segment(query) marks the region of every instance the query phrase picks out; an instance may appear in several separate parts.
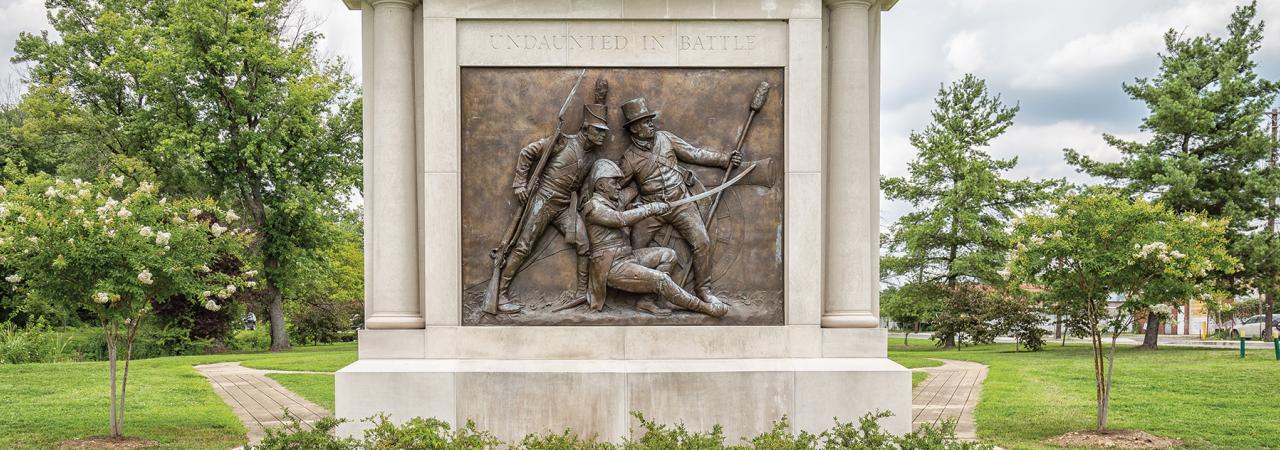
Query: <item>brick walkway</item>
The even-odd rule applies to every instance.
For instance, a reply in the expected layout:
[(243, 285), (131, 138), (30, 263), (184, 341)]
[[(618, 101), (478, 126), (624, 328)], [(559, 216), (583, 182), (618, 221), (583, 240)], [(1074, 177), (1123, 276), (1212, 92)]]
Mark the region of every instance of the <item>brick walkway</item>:
[(913, 390), (912, 412), (913, 418), (913, 429), (918, 428), (923, 424), (941, 425), (947, 419), (957, 419), (957, 439), (976, 440), (976, 428), (974, 420), (974, 410), (981, 393), (982, 384), (986, 377), (988, 369), (985, 365), (968, 361), (938, 360), (944, 362), (942, 366), (913, 369), (930, 375)]
[(320, 374), (324, 372), (301, 372), (262, 370), (243, 367), (238, 362), (194, 366), (194, 368), (209, 380), (217, 394), (231, 407), (248, 431), (249, 445), (257, 445), (265, 435), (265, 428), (279, 426), (288, 422), (284, 415), (285, 408), (291, 414), (306, 422), (311, 423), (330, 414), (324, 407), (315, 404), (288, 390), (275, 381), (265, 376), (268, 373), (311, 373)]

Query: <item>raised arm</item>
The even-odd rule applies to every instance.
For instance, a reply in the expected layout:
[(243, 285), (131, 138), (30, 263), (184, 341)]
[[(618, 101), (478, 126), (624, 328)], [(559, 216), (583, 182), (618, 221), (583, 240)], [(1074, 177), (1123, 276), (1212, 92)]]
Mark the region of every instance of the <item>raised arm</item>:
[(587, 223), (613, 228), (621, 228), (629, 226), (647, 217), (664, 213), (670, 211), (670, 206), (665, 203), (652, 203), (643, 205), (624, 211), (619, 211), (612, 208), (598, 200), (592, 200), (584, 210), (584, 219)]
[(731, 155), (695, 147), (676, 135), (670, 133), (666, 133), (670, 140), (672, 148), (678, 159), (683, 162), (705, 166), (727, 168), (731, 160)]

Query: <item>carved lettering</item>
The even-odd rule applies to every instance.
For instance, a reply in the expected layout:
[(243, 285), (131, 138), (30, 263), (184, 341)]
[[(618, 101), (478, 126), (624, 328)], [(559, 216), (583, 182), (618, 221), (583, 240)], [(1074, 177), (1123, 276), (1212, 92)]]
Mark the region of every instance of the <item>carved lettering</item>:
[[(590, 50), (623, 51), (632, 49), (632, 42), (639, 42), (639, 51), (658, 51), (667, 49), (667, 35), (651, 35), (647, 34), (634, 36), (620, 35), (575, 35), (553, 34), (509, 34), (493, 33), (488, 35), (488, 45), (495, 50), (547, 51), (552, 50)], [(710, 51), (719, 52), (752, 51), (758, 47), (757, 35), (689, 35), (683, 34), (676, 37), (677, 48), (682, 51)]]

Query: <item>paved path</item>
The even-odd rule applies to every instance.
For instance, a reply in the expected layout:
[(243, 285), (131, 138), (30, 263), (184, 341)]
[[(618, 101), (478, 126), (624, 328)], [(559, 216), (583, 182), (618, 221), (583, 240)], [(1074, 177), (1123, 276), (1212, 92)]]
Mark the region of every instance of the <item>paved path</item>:
[(241, 366), (239, 362), (230, 362), (195, 366), (196, 370), (209, 379), (215, 391), (233, 410), (240, 419), (248, 431), (249, 445), (257, 445), (265, 436), (265, 428), (280, 426), (288, 422), (284, 415), (285, 409), (308, 424), (331, 414), (323, 407), (315, 404), (288, 390), (275, 381), (265, 376), (268, 373), (303, 373), (322, 374), (326, 372), (303, 372), (264, 370), (254, 369)]
[[(1235, 349), (1239, 348), (1239, 340), (1201, 340), (1198, 336), (1176, 335), (1160, 335), (1158, 346), (1163, 347)], [(1246, 348), (1250, 350), (1267, 350), (1273, 348), (1273, 342), (1254, 339), (1246, 341)], [(1126, 345), (1135, 346), (1142, 344), (1143, 336), (1139, 335), (1125, 335), (1117, 339), (1117, 344), (1122, 346)], [(913, 339), (930, 339), (932, 334), (928, 332), (910, 333), (909, 337)], [(1076, 344), (1090, 344), (1092, 340), (1086, 339), (1069, 337), (1066, 342)], [(1014, 339), (1010, 337), (997, 337), (995, 343), (1015, 343)], [(1045, 337), (1047, 345), (1057, 345), (1062, 340), (1051, 338), (1051, 334)], [(889, 334), (892, 338), (895, 334), (900, 339), (902, 334), (898, 332)], [(1110, 341), (1107, 337), (1105, 342), (1109, 345)]]
[(944, 363), (942, 366), (912, 369), (928, 373), (928, 377), (913, 390), (912, 413), (914, 430), (924, 424), (939, 426), (947, 419), (957, 419), (956, 437), (960, 439), (976, 440), (976, 427), (974, 419), (974, 410), (980, 396), (982, 385), (989, 368), (982, 364), (972, 362), (938, 359)]

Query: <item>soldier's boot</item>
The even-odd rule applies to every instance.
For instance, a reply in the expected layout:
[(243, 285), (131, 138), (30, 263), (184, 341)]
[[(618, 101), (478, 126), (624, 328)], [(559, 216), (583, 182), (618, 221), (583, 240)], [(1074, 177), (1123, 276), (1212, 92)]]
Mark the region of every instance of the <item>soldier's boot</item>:
[(704, 301), (708, 303), (717, 304), (724, 304), (713, 293), (709, 286), (704, 285), (697, 288), (698, 297)]
[(522, 305), (512, 302), (509, 296), (509, 285), (510, 281), (509, 279), (502, 283), (497, 297), (498, 304), (496, 309), (499, 314), (510, 314), (518, 312), (522, 309)]
[(636, 305), (637, 310), (643, 311), (659, 317), (666, 317), (671, 315), (672, 313), (671, 309), (660, 307), (651, 297), (646, 297), (639, 300)]
[(686, 291), (668, 279), (666, 283), (660, 284), (659, 289), (660, 293), (666, 301), (680, 307), (696, 312), (702, 313), (714, 317), (722, 317), (728, 313), (728, 306), (720, 301), (710, 302), (704, 301)]

